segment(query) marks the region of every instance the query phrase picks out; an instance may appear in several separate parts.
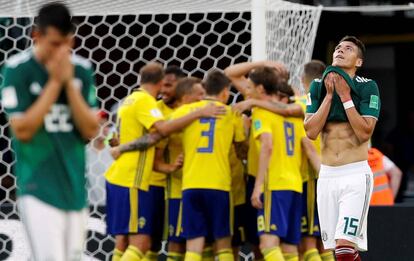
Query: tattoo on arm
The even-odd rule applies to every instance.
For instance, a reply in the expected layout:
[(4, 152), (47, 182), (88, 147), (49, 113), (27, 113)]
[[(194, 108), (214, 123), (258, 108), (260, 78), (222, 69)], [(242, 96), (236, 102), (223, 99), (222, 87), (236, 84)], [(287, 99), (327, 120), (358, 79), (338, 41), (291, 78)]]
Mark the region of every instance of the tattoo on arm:
[(153, 146), (160, 141), (163, 137), (162, 135), (157, 132), (153, 132), (155, 133), (150, 133), (145, 135), (140, 138), (128, 143), (121, 145), (120, 146), (120, 151), (121, 153), (135, 151), (141, 151), (146, 150), (151, 147)]

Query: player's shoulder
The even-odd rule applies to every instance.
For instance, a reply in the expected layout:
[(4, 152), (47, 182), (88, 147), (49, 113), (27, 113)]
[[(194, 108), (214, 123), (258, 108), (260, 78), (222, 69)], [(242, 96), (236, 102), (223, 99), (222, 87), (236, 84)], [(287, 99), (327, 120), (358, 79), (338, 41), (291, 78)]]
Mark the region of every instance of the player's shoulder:
[(6, 67), (14, 69), (21, 66), (22, 65), (27, 64), (27, 62), (29, 62), (33, 55), (33, 53), (31, 49), (28, 49), (12, 56), (5, 62), (5, 65)]
[(92, 63), (87, 59), (81, 56), (74, 54), (72, 54), (71, 57), (71, 61), (73, 65), (78, 66), (86, 70), (88, 70), (92, 69)]
[(358, 91), (362, 93), (377, 93), (378, 91), (378, 86), (376, 82), (374, 80), (367, 78), (359, 76), (356, 76), (354, 79), (355, 86), (357, 90)]
[(362, 87), (377, 86), (377, 84), (374, 80), (367, 78), (359, 76), (356, 76), (354, 79), (355, 84), (361, 88)]

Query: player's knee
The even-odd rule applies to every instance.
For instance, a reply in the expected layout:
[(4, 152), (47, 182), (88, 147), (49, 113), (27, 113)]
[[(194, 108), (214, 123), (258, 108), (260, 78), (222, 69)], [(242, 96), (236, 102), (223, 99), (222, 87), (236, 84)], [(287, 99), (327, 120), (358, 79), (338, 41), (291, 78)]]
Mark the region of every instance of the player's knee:
[(168, 242), (168, 252), (184, 253), (185, 251), (185, 244), (173, 242)]
[(227, 249), (232, 248), (231, 243), (231, 237), (226, 237), (218, 239), (216, 241), (216, 247), (218, 250), (223, 249)]
[(128, 237), (124, 235), (117, 235), (115, 239), (115, 248), (123, 252), (127, 249), (128, 245)]
[(145, 254), (151, 247), (151, 239), (149, 235), (139, 234), (137, 235), (133, 235), (129, 236), (129, 244), (134, 246), (138, 248), (141, 252)]
[(336, 240), (336, 246), (351, 246), (355, 248), (355, 243), (352, 242), (344, 239), (340, 239)]
[(301, 241), (301, 249), (302, 247), (304, 251), (315, 248), (317, 248), (317, 239), (316, 237), (306, 236), (307, 237), (303, 237)]
[(265, 234), (260, 236), (260, 243), (259, 247), (261, 251), (274, 247), (276, 247), (280, 245), (280, 240), (278, 236), (267, 234)]

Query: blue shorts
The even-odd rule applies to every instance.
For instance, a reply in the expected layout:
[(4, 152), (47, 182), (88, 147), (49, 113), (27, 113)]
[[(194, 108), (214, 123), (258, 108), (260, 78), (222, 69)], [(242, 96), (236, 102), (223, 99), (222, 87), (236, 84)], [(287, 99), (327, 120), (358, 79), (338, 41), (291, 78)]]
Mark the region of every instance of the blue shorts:
[(281, 238), (282, 242), (295, 245), (299, 244), (301, 237), (301, 207), (302, 209), (301, 200), (301, 194), (293, 191), (268, 191), (262, 194), (264, 209), (258, 210), (258, 234), (261, 235), (265, 233), (275, 235)]
[(153, 217), (152, 224), (151, 238), (152, 240), (151, 249), (153, 252), (157, 252), (161, 250), (164, 233), (165, 207), (165, 191), (164, 187), (156, 186), (149, 186), (149, 192), (153, 205), (152, 209), (153, 211), (151, 216)]
[(234, 219), (232, 243), (232, 246), (235, 247), (241, 246), (246, 241), (245, 234), (245, 222), (246, 204), (242, 204), (240, 205), (234, 206)]
[(257, 209), (251, 205), (251, 196), (253, 192), (255, 183), (255, 177), (248, 175), (248, 177), (246, 185), (246, 200), (245, 221), (245, 229), (246, 241), (251, 244), (257, 246), (259, 245), (259, 240), (257, 228)]
[(116, 185), (106, 182), (107, 199), (106, 210), (107, 232), (112, 235), (143, 234), (151, 235), (153, 206), (149, 192), (148, 192), (134, 188), (130, 188)]
[(232, 235), (232, 227), (233, 209), (231, 204), (229, 192), (210, 189), (188, 189), (183, 191), (183, 200), (182, 198), (183, 210), (182, 217), (183, 237), (187, 239), (191, 239), (199, 237), (213, 238), (215, 240)]
[(319, 219), (318, 215), (316, 197), (316, 180), (313, 179), (303, 183), (302, 205), (302, 209), (301, 230), (302, 236), (309, 236), (320, 237)]
[(182, 203), (181, 199), (169, 199), (168, 202), (168, 241), (170, 242), (181, 243), (185, 244), (185, 238), (181, 235), (182, 229)]

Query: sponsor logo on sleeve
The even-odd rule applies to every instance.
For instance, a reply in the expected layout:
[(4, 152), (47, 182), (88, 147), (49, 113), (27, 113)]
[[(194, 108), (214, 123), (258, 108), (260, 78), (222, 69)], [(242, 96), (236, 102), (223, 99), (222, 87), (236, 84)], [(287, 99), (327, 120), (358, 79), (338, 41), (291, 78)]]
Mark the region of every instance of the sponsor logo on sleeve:
[(369, 108), (377, 109), (378, 111), (379, 107), (379, 97), (376, 95), (371, 95), (370, 98)]

